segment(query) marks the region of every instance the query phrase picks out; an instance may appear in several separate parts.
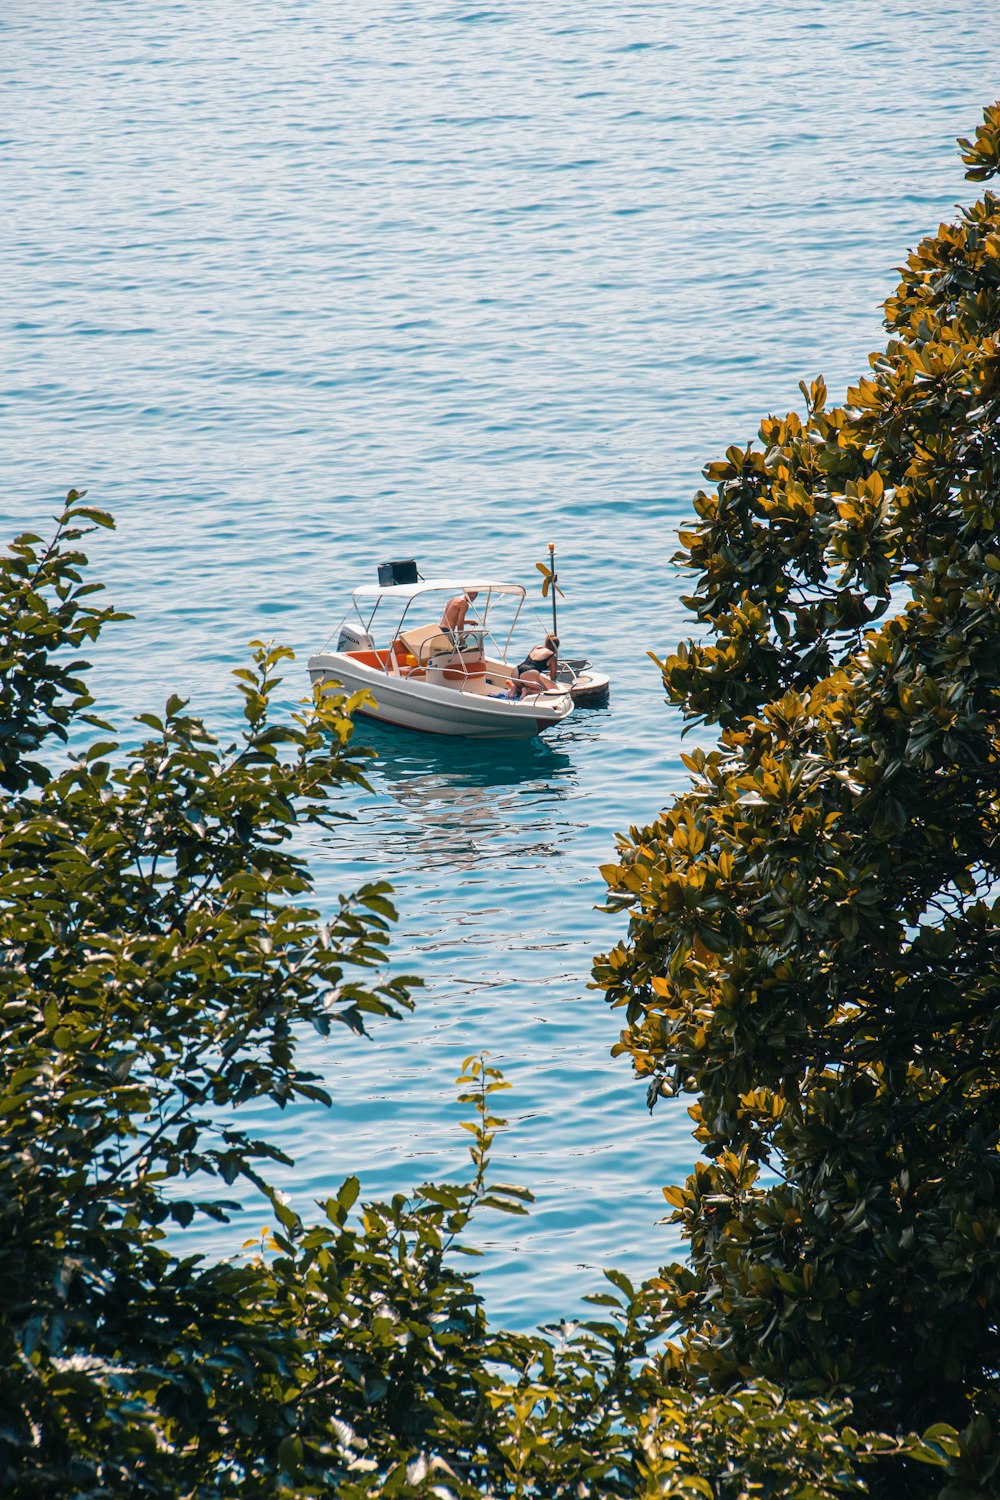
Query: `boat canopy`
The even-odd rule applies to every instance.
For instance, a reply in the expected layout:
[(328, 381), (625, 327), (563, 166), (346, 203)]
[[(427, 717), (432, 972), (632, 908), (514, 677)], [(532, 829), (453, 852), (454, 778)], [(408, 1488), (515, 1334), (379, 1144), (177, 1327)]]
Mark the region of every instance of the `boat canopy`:
[(373, 601), (382, 599), (408, 601), (423, 593), (448, 591), (453, 594), (469, 591), (508, 595), (524, 600), (526, 589), (519, 584), (490, 581), (478, 581), (474, 579), (435, 578), (423, 580), (413, 584), (384, 586), (376, 585), (365, 585), (354, 590), (352, 597), (356, 602)]

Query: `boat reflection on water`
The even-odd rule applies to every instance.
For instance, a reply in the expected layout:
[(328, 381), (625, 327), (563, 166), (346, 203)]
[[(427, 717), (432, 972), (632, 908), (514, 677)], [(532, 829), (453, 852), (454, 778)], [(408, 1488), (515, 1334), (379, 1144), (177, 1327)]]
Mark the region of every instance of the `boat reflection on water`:
[(570, 755), (542, 740), (481, 742), (446, 739), (433, 740), (382, 724), (367, 723), (358, 730), (357, 740), (375, 752), (366, 774), (376, 793), (386, 793), (396, 805), (398, 815), (383, 802), (375, 814), (383, 824), (382, 855), (394, 846), (401, 857), (418, 859), (425, 868), (445, 864), (453, 869), (509, 862), (512, 856), (550, 860), (561, 851), (553, 813), (576, 786), (576, 773)]

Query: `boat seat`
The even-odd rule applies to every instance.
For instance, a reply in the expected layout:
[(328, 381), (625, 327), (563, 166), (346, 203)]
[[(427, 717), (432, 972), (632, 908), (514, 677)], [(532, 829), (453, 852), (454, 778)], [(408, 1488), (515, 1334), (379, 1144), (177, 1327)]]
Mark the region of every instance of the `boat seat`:
[(401, 632), (397, 638), (404, 651), (421, 662), (426, 662), (430, 652), (430, 645), (440, 643), (439, 648), (443, 652), (452, 649), (452, 643), (437, 625), (426, 625), (421, 627), (414, 627)]

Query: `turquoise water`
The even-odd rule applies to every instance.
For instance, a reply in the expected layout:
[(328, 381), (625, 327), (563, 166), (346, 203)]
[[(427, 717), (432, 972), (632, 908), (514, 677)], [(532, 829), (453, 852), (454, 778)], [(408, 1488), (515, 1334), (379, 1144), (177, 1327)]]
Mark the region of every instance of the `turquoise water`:
[[(92, 0), (48, 9), (8, 0), (0, 14), (3, 182), (0, 405), (3, 527), (40, 526), (70, 484), (116, 512), (120, 530), (92, 548), (115, 602), (136, 615), (99, 649), (96, 679), (104, 706), (120, 716), (157, 706), (178, 687), (223, 735), (238, 723), (228, 675), (257, 635), (295, 647), (288, 697), (304, 688), (304, 663), (382, 558), (416, 556), (425, 574), (475, 569), (529, 582), (551, 539), (568, 596), (560, 625), (569, 654), (588, 654), (614, 678), (610, 710), (578, 714), (537, 747), (463, 747), (373, 729), (373, 794), (348, 797), (358, 821), (311, 849), (324, 898), (376, 874), (399, 884), (398, 966), (426, 976), (416, 1015), (363, 1041), (307, 1042), (310, 1061), (330, 1079), (336, 1110), (275, 1114), (260, 1122), (299, 1159), (284, 1185), (304, 1208), (353, 1169), (374, 1194), (461, 1169), (452, 1081), (464, 1054), (487, 1048), (512, 1081), (500, 1176), (529, 1185), (540, 1199), (531, 1219), (482, 1223), (484, 1282), (491, 1311), (518, 1324), (577, 1310), (605, 1263), (643, 1274), (676, 1249), (662, 1226), (660, 1186), (685, 1175), (695, 1154), (683, 1101), (660, 1105), (651, 1119), (624, 1062), (609, 1059), (618, 1024), (587, 986), (592, 953), (614, 942), (621, 923), (595, 911), (616, 830), (648, 817), (681, 785), (680, 730), (645, 651), (666, 649), (686, 630), (670, 553), (703, 464), (799, 400), (797, 382), (823, 372), (836, 399), (881, 340), (879, 306), (908, 247), (970, 197), (954, 145), (1000, 90), (1000, 28), (983, 0), (792, 4), (438, 4), (304, 0), (240, 5)], [(227, 1254), (246, 1231), (189, 1233), (190, 1246)]]

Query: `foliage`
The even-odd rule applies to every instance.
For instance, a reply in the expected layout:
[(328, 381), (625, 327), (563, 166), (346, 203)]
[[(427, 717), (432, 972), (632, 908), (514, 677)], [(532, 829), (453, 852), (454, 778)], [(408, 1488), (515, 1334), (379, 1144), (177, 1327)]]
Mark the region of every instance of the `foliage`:
[[(758, 443), (709, 465), (679, 557), (696, 577), (687, 605), (710, 639), (686, 643), (659, 663), (669, 698), (692, 720), (720, 725), (719, 747), (687, 756), (692, 787), (647, 828), (632, 828), (607, 871), (611, 906), (631, 911), (628, 939), (597, 963), (596, 978), (627, 1021), (620, 1046), (649, 1084), (649, 1102), (678, 1091), (698, 1095), (691, 1111), (706, 1160), (668, 1199), (691, 1244), (692, 1264), (662, 1273), (663, 1314), (676, 1320), (671, 1356), (679, 1382), (724, 1391), (764, 1376), (792, 1395), (850, 1396), (859, 1420), (901, 1431), (931, 1423), (971, 1424), (954, 1454), (952, 1496), (994, 1494), (998, 1480), (1000, 1261), (1000, 731), (1000, 199), (991, 192), (909, 255), (899, 287), (885, 305), (888, 342), (841, 407), (830, 408), (822, 379), (803, 389), (806, 411), (763, 421)], [(1000, 106), (993, 106), (963, 157), (977, 180), (1000, 171)], [(873, 1494), (934, 1494), (939, 1480), (911, 1466), (904, 1483), (895, 1467)]]
[(57, 653), (96, 639), (105, 622), (127, 618), (110, 608), (98, 609), (81, 601), (102, 588), (100, 584), (83, 582), (81, 570), (87, 559), (72, 546), (89, 528), (112, 525), (106, 513), (82, 505), (83, 495), (72, 489), (54, 535), (47, 545), (35, 533), (20, 534), (0, 563), (0, 768), (0, 786), (10, 792), (22, 792), (31, 784), (45, 783), (50, 778), (47, 765), (30, 758), (53, 735), (65, 744), (72, 719), (92, 702), (78, 673), (88, 665), (78, 659), (66, 662)]
[[(886, 1453), (914, 1452), (942, 1464), (941, 1442), (903, 1443), (846, 1430), (847, 1408), (786, 1399), (767, 1384), (728, 1397), (677, 1387), (669, 1358), (660, 1358), (659, 1285), (638, 1288), (611, 1270), (587, 1320), (529, 1335), (490, 1329), (461, 1238), (477, 1211), (525, 1212), (530, 1193), (493, 1180), (489, 1153), (503, 1121), (493, 1110), (504, 1079), (482, 1059), (465, 1059), (458, 1098), (472, 1108), (469, 1179), (365, 1204), (352, 1176), (308, 1224), (267, 1184), (268, 1165), (285, 1157), (241, 1126), (238, 1106), (266, 1098), (281, 1107), (327, 1098), (318, 1080), (296, 1062), (297, 1040), (307, 1024), (326, 1036), (408, 1008), (413, 981), (380, 979), (393, 911), (385, 884), (366, 885), (324, 921), (292, 839), (297, 829), (337, 818), (337, 787), (361, 779), (361, 757), (350, 748), (352, 700), (324, 697), (283, 726), (271, 722), (278, 667), (290, 653), (257, 646), (253, 668), (237, 672), (246, 728), (226, 750), (172, 697), (163, 716), (140, 715), (143, 740), (122, 754), (112, 728), (94, 715), (77, 649), (117, 612), (92, 608), (79, 540), (107, 517), (71, 491), (51, 545), (21, 536), (0, 571), (0, 602), (7, 630), (2, 666), (4, 803), (0, 804), (0, 935), (4, 999), (0, 1040), (0, 1473), (10, 1496), (150, 1497), (473, 1496), (811, 1496), (818, 1500), (864, 1492), (858, 1471)], [(237, 1258), (216, 1264), (181, 1254), (166, 1229), (228, 1214), (222, 1190), (243, 1178), (270, 1199), (272, 1220)], [(40, 759), (46, 743), (61, 747), (54, 767)]]
[[(410, 1004), (407, 981), (365, 979), (385, 962), (385, 938), (393, 912), (384, 883), (365, 886), (323, 923), (308, 902), (312, 884), (303, 861), (290, 851), (288, 836), (302, 822), (327, 826), (339, 816), (330, 799), (340, 783), (361, 780), (361, 760), (349, 747), (351, 702), (326, 698), (285, 726), (270, 723), (269, 709), (284, 651), (257, 647), (254, 668), (239, 671), (245, 726), (239, 742), (223, 750), (174, 696), (162, 717), (139, 716), (147, 737), (123, 761), (109, 725), (90, 718), (100, 735), (52, 771), (34, 757), (49, 738), (64, 740), (91, 700), (79, 674), (87, 664), (63, 659), (116, 614), (91, 607), (76, 544), (87, 528), (111, 522), (71, 491), (52, 543), (21, 535), (3, 566), (2, 781), (11, 793), (0, 819), (0, 945), (4, 954), (3, 1198), (4, 1407), (17, 1442), (38, 1431), (40, 1474), (67, 1462), (85, 1428), (99, 1441), (90, 1382), (83, 1369), (48, 1367), (67, 1405), (58, 1422), (47, 1421), (53, 1386), (38, 1377), (37, 1352), (59, 1362), (65, 1350), (112, 1370), (144, 1368), (168, 1408), (203, 1404), (203, 1377), (192, 1372), (180, 1329), (192, 1347), (215, 1320), (216, 1359), (241, 1297), (241, 1273), (225, 1267), (206, 1272), (168, 1256), (159, 1245), (167, 1219), (185, 1227), (197, 1213), (226, 1216), (212, 1188), (245, 1177), (268, 1191), (258, 1168), (281, 1154), (243, 1129), (234, 1108), (265, 1097), (280, 1105), (328, 1096), (295, 1059), (295, 1028), (307, 1023), (326, 1036), (336, 1022), (361, 1031), (367, 1015), (397, 1015)], [(230, 1356), (237, 1367), (254, 1353), (243, 1348)]]
[[(682, 554), (698, 580), (688, 604), (715, 643), (688, 643), (660, 664), (670, 699), (723, 731), (718, 749), (691, 755), (692, 789), (646, 830), (633, 829), (608, 873), (612, 905), (631, 909), (629, 938), (597, 965), (598, 980), (627, 1015), (622, 1044), (657, 1096), (686, 1090), (706, 1159), (668, 1199), (691, 1242), (691, 1264), (666, 1268), (639, 1288), (611, 1270), (587, 1320), (524, 1335), (489, 1328), (461, 1238), (480, 1209), (522, 1212), (531, 1195), (491, 1179), (498, 1071), (467, 1058), (459, 1098), (472, 1107), (469, 1179), (363, 1205), (353, 1177), (305, 1224), (267, 1182), (267, 1164), (288, 1159), (241, 1126), (240, 1105), (328, 1100), (320, 1081), (296, 1061), (304, 1026), (326, 1037), (408, 1009), (414, 980), (382, 978), (393, 909), (385, 883), (370, 883), (323, 916), (294, 834), (338, 818), (337, 788), (364, 778), (351, 742), (354, 699), (324, 698), (279, 724), (272, 705), (286, 651), (257, 645), (252, 667), (237, 672), (246, 728), (223, 749), (175, 696), (129, 746), (93, 713), (79, 650), (120, 614), (94, 605), (78, 541), (111, 519), (71, 491), (51, 543), (26, 533), (0, 564), (0, 946), (4, 995), (0, 1087), (0, 1471), (12, 1496), (642, 1496), (683, 1497), (986, 1496), (997, 1487), (997, 1242), (1000, 1231), (997, 1036), (1000, 509), (1000, 201), (991, 194), (917, 248), (886, 307), (889, 342), (842, 408), (829, 409), (821, 380), (805, 390), (806, 414), (767, 419), (755, 445), (711, 466)], [(242, 1259), (214, 1264), (179, 1255), (165, 1228), (228, 1215), (223, 1190), (243, 1178), (270, 1199), (273, 1221)], [(972, 178), (1000, 171), (1000, 106), (963, 147)]]

